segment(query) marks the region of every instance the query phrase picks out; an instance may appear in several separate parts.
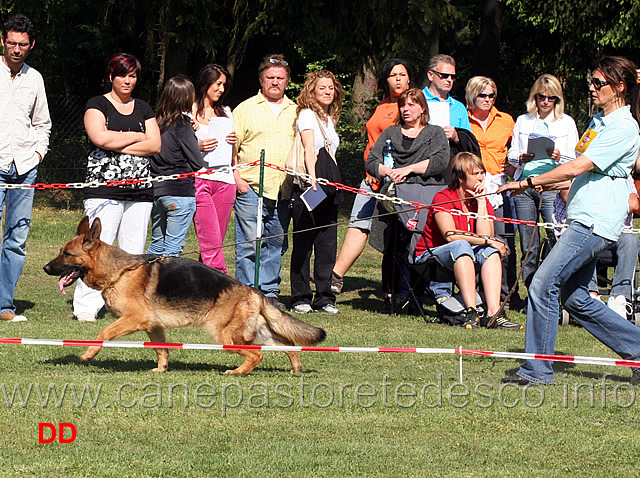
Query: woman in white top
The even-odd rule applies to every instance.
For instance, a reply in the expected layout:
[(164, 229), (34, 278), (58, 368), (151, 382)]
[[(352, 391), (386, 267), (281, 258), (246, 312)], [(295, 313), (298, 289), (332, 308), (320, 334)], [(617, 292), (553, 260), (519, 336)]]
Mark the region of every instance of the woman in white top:
[(196, 134), (203, 157), (205, 169), (216, 168), (213, 172), (197, 176), (195, 180), (196, 194), (196, 212), (194, 218), (194, 224), (201, 252), (201, 258), (203, 263), (217, 269), (226, 274), (227, 270), (222, 248), (235, 199), (236, 188), (232, 169), (220, 170), (220, 168), (233, 166), (235, 139), (233, 119), (230, 109), (222, 104), (230, 79), (228, 71), (220, 65), (208, 64), (199, 73), (196, 80), (196, 99), (193, 109), (193, 115), (198, 125)]
[[(292, 215), (294, 230), (291, 263), (291, 303), (293, 312), (306, 313), (315, 311), (333, 314), (340, 313), (335, 306), (335, 295), (331, 290), (331, 275), (335, 261), (337, 249), (337, 226), (338, 206), (341, 196), (334, 188), (318, 185), (315, 181), (316, 176), (334, 181), (339, 180), (339, 172), (335, 158), (335, 153), (339, 145), (339, 138), (335, 130), (342, 106), (344, 91), (340, 83), (331, 72), (324, 70), (309, 73), (298, 99), (298, 116), (296, 125), (304, 148), (305, 165), (307, 173), (311, 176), (311, 182), (298, 181), (294, 186), (292, 201)], [(302, 193), (309, 189), (324, 191), (327, 196), (310, 212), (301, 198)], [(310, 285), (310, 257), (314, 251), (314, 278), (316, 293), (314, 299)]]
[[(575, 158), (575, 148), (578, 141), (578, 133), (574, 120), (564, 112), (564, 101), (562, 88), (558, 79), (551, 74), (543, 74), (535, 81), (526, 104), (528, 112), (518, 117), (514, 129), (511, 147), (508, 152), (507, 159), (516, 169), (514, 180), (523, 180), (550, 171), (558, 165), (569, 161)], [(537, 192), (533, 187), (513, 197), (518, 219), (525, 221), (538, 221), (538, 204), (542, 202), (541, 211), (542, 219), (547, 223), (552, 223), (553, 207), (556, 191)], [(524, 258), (533, 234), (533, 241), (527, 261), (522, 264), (523, 272), (523, 281), (528, 289), (535, 271), (540, 240), (537, 228), (525, 225), (519, 225), (521, 251)], [(555, 137), (554, 148), (540, 158), (528, 153), (528, 143), (530, 135), (535, 134)]]

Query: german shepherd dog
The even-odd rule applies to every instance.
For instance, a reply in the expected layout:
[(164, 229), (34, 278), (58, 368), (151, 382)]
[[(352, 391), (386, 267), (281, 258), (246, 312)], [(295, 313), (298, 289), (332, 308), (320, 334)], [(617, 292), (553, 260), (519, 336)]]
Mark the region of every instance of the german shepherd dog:
[[(166, 342), (164, 329), (193, 325), (201, 326), (209, 335), (213, 342), (228, 345), (292, 345), (296, 342), (305, 345), (315, 345), (325, 339), (325, 330), (307, 324), (278, 309), (261, 293), (212, 268), (191, 259), (151, 255), (133, 255), (100, 241), (101, 223), (97, 217), (89, 227), (89, 219), (86, 215), (79, 223), (76, 234), (61, 250), (57, 257), (43, 267), (48, 275), (60, 276), (59, 285), (61, 292), (79, 278), (92, 288), (102, 291), (102, 295), (110, 311), (119, 318), (101, 331), (96, 340), (108, 341), (139, 331), (145, 331), (153, 342)], [(235, 350), (245, 361), (237, 368), (224, 373), (242, 375), (252, 371), (263, 358), (263, 354), (255, 350)], [(158, 364), (154, 371), (163, 372), (168, 369), (168, 349), (155, 349), (158, 356)], [(292, 373), (300, 373), (303, 367), (296, 351), (286, 351), (292, 366)], [(101, 346), (90, 346), (81, 357), (81, 361), (90, 361), (100, 350)]]

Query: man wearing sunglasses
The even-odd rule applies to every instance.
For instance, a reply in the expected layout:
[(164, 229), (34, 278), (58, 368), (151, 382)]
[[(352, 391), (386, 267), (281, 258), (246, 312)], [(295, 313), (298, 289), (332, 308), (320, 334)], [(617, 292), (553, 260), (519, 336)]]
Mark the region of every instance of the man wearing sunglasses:
[(10, 189), (1, 185), (35, 185), (38, 166), (47, 152), (51, 125), (43, 79), (40, 73), (24, 63), (35, 43), (33, 24), (25, 15), (17, 14), (8, 18), (4, 25), (2, 36), (3, 55), (0, 64), (0, 214), (6, 204), (3, 240), (0, 256), (0, 321), (17, 322), (28, 320), (22, 315), (17, 315), (14, 300), (15, 287), (22, 272), (26, 257), (25, 247), (31, 220), (34, 188)]
[(455, 128), (461, 128), (471, 131), (466, 107), (463, 103), (453, 98), (450, 93), (456, 78), (456, 66), (455, 61), (450, 55), (439, 54), (432, 57), (430, 61), (427, 76), (429, 82), (429, 86), (425, 87), (423, 91), (428, 102), (446, 102), (449, 106), (449, 125), (442, 125), (450, 142), (459, 143), (458, 133)]

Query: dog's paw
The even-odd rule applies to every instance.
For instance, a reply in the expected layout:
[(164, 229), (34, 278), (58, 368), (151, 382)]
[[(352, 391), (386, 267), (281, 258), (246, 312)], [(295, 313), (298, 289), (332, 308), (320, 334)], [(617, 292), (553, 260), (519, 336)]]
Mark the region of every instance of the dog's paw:
[(292, 368), (290, 371), (291, 374), (300, 374), (303, 370), (303, 368), (301, 367), (297, 368)]
[(90, 361), (93, 357), (92, 356), (85, 353), (81, 356), (80, 357), (80, 361), (85, 363)]
[(154, 372), (161, 373), (168, 371), (168, 366), (164, 366), (162, 367), (157, 367), (151, 370)]

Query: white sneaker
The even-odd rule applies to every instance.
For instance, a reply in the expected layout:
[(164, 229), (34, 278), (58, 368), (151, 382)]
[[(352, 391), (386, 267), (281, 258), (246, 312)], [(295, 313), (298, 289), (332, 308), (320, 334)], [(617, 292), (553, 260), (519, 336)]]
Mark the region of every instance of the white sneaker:
[(290, 310), (293, 312), (301, 314), (305, 314), (314, 312), (314, 311), (311, 305), (307, 303), (301, 303), (296, 305)]
[(74, 315), (79, 322), (94, 322), (96, 321), (96, 317), (92, 314), (88, 312), (80, 312)]
[(610, 296), (607, 302), (607, 306), (612, 310), (618, 314), (625, 319), (627, 319), (627, 303), (625, 295), (619, 295), (615, 297)]
[(335, 315), (340, 313), (339, 309), (334, 305), (332, 304), (325, 304), (325, 305), (315, 310), (318, 312), (322, 313)]

